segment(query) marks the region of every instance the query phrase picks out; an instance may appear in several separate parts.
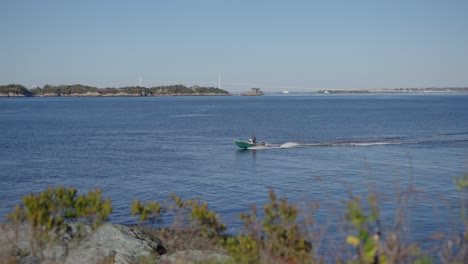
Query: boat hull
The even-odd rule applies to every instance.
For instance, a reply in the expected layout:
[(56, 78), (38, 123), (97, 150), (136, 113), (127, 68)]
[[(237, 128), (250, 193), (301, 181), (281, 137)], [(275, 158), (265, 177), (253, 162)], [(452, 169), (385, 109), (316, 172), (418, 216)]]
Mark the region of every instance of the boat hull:
[(245, 149), (250, 148), (256, 146), (256, 144), (251, 143), (243, 141), (238, 140), (234, 140), (235, 145), (241, 148)]

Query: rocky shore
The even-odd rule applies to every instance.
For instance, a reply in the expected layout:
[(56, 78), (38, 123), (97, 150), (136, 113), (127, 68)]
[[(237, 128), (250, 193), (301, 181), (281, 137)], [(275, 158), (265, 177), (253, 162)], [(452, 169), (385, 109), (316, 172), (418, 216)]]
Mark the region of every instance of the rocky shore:
[[(49, 233), (45, 236), (37, 236), (28, 225), (0, 224), (0, 263), (21, 263), (25, 264), (54, 263), (68, 263), (72, 264), (89, 263), (119, 263), (123, 264), (150, 263), (198, 263), (209, 262), (222, 263), (228, 261), (229, 257), (223, 249), (217, 246), (215, 242), (202, 236), (196, 231), (184, 229), (158, 229), (142, 226), (128, 226), (116, 224), (104, 224), (93, 230), (88, 226), (84, 226), (80, 230), (77, 225), (72, 225), (70, 232), (54, 233)], [(81, 235), (77, 236), (79, 229)]]

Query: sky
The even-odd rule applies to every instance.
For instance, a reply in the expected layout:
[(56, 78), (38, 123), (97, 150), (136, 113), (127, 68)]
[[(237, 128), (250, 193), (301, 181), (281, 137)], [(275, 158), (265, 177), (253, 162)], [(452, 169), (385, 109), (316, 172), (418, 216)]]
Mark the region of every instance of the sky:
[(139, 85), (140, 75), (144, 87), (176, 84), (208, 86), (218, 86), (221, 75), (221, 88), (233, 92), (250, 90), (254, 86), (266, 91), (303, 91), (327, 89), (367, 89), (433, 87), (468, 87), (468, 0), (394, 0), (390, 1), (372, 0), (285, 1), (159, 0), (136, 1), (84, 0), (77, 1), (59, 0), (0, 0), (0, 84), (20, 83), (28, 88), (48, 84), (81, 84), (100, 87), (118, 87)]

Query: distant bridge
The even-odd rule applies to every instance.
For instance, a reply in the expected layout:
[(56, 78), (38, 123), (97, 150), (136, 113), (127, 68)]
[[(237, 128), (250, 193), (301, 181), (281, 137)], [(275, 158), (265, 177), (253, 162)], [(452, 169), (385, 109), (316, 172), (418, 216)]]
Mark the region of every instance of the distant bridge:
[[(293, 92), (314, 92), (320, 90), (320, 88), (303, 87), (299, 86), (283, 85), (285, 86), (279, 85), (270, 85), (257, 83), (239, 82), (222, 82), (220, 88), (223, 89), (235, 88), (236, 91), (246, 91), (252, 88), (259, 88), (267, 92), (280, 92), (286, 90)], [(219, 82), (213, 81), (189, 81), (175, 80), (173, 81), (167, 81), (149, 82), (150, 86), (170, 85), (179, 84), (183, 84), (187, 86), (193, 86), (197, 85), (201, 86), (205, 85), (215, 87), (219, 87)]]

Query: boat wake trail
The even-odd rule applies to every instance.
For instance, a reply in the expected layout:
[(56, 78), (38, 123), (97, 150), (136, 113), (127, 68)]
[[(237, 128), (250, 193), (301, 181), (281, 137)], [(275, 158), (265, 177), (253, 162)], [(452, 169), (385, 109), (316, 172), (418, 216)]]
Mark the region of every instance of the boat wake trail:
[(308, 147), (368, 147), (372, 146), (395, 145), (420, 144), (431, 144), (454, 143), (468, 143), (468, 133), (452, 133), (448, 134), (440, 134), (432, 136), (427, 136), (415, 138), (395, 137), (383, 137), (359, 139), (334, 141), (328, 142), (304, 143), (288, 142), (281, 144), (275, 144), (265, 143), (265, 145), (257, 146), (250, 149), (257, 149), (255, 150), (268, 149), (286, 149)]
[(303, 146), (301, 145), (303, 144), (292, 142), (288, 142), (286, 143), (285, 143), (279, 146), (279, 148), (295, 148)]

